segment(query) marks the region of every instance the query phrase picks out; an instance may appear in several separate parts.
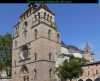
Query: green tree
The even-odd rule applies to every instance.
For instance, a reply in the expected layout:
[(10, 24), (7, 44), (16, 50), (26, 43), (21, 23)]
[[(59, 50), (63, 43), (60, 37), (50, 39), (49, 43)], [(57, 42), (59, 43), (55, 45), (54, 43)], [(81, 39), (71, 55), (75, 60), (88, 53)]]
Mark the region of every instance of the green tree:
[(69, 61), (67, 58), (56, 70), (56, 71), (58, 75), (58, 77), (62, 80), (60, 81), (64, 81), (68, 80), (72, 81), (72, 79), (78, 78), (83, 72), (82, 65), (86, 64), (87, 61), (83, 58), (77, 58), (73, 56), (71, 57), (70, 57)]
[(7, 74), (7, 75), (11, 75), (11, 68), (12, 56), (11, 58), (12, 54), (11, 56), (12, 44), (12, 38), (11, 34), (8, 33), (2, 36), (0, 36), (0, 59), (3, 59), (1, 60), (0, 61), (0, 71), (5, 70), (6, 70)]

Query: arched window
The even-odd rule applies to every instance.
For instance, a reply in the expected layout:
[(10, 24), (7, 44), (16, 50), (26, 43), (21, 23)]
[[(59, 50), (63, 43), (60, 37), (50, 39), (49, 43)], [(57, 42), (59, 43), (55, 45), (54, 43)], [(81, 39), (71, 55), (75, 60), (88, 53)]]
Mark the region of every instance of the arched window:
[(60, 37), (59, 33), (57, 33), (57, 42), (59, 42), (59, 37)]
[(52, 16), (50, 16), (50, 23), (52, 20)]
[(49, 53), (49, 60), (51, 60), (51, 53)]
[(48, 33), (48, 39), (51, 39), (51, 30), (49, 28)]
[(91, 79), (87, 79), (86, 81), (93, 81)]
[(88, 77), (90, 75), (90, 71), (88, 71)]
[(77, 80), (80, 81), (84, 81), (81, 79)]
[(33, 15), (35, 16), (35, 21), (37, 21), (37, 15)]
[(29, 53), (28, 47), (29, 46), (26, 45), (22, 46), (21, 50), (23, 59), (27, 59), (28, 57), (28, 51)]
[(27, 21), (25, 21), (24, 24), (26, 27), (28, 25)]
[(37, 53), (34, 53), (34, 57), (36, 61), (37, 59)]
[(38, 70), (34, 69), (34, 81), (37, 77), (37, 71)]
[(40, 20), (40, 12), (38, 12), (38, 17)]
[(49, 21), (49, 13), (47, 16), (47, 20)]
[(37, 29), (34, 30), (35, 34), (35, 41), (37, 38), (37, 33), (38, 33)]
[(46, 19), (46, 12), (44, 12), (44, 19)]
[(98, 74), (98, 70), (96, 68), (96, 74)]
[(50, 81), (51, 81), (52, 73), (52, 69), (51, 68), (49, 69), (49, 73)]

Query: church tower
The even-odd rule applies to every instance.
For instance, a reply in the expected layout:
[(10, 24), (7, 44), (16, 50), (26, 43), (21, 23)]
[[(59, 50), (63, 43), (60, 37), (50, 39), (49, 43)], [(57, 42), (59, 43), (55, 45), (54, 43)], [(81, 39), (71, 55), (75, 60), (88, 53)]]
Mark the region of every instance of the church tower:
[(60, 39), (55, 22), (55, 14), (46, 6), (48, 5), (43, 4), (37, 5), (33, 4), (29, 4), (29, 8), (20, 16), (20, 18), (19, 22), (15, 25), (14, 30), (13, 42), (12, 59), (12, 77), (13, 81), (54, 81), (55, 63), (55, 55), (59, 53), (60, 53)]
[(92, 53), (91, 48), (88, 42), (87, 42), (85, 46), (84, 51), (83, 57), (89, 62), (94, 62), (95, 58), (94, 59), (94, 54)]

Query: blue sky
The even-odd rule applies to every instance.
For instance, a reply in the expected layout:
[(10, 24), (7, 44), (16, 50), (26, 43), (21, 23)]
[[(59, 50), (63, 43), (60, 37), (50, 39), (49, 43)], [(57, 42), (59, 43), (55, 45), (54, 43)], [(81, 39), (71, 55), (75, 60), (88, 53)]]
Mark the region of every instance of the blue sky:
[[(92, 50), (95, 54), (97, 60), (100, 60), (100, 5), (98, 4), (48, 4), (48, 7), (55, 13), (56, 17), (56, 23), (58, 28), (61, 33), (61, 39), (67, 44), (69, 44), (77, 46), (82, 49), (83, 48), (84, 48), (86, 42), (89, 42), (91, 46)], [(27, 4), (0, 4), (0, 35), (2, 35), (8, 32), (12, 32), (13, 25), (14, 26), (17, 22), (18, 20), (20, 15), (24, 12), (27, 7)]]

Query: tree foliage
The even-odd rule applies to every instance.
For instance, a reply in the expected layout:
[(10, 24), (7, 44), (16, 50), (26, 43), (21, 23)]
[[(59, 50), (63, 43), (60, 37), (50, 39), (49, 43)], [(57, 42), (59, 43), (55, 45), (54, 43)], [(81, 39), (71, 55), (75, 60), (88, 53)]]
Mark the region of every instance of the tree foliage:
[[(11, 34), (8, 33), (2, 36), (0, 36), (0, 71), (5, 70), (6, 70), (7, 74), (7, 75), (11, 75), (11, 71), (10, 73), (11, 69), (12, 55), (11, 56), (12, 44), (12, 38)], [(9, 72), (8, 70), (9, 68)]]
[(58, 75), (58, 76), (61, 80), (62, 81), (68, 80), (73, 81), (71, 80), (77, 78), (81, 75), (82, 75), (83, 72), (82, 65), (86, 64), (87, 61), (83, 58), (77, 58), (73, 56), (72, 57), (71, 56), (69, 60), (67, 59), (58, 67), (56, 71)]

